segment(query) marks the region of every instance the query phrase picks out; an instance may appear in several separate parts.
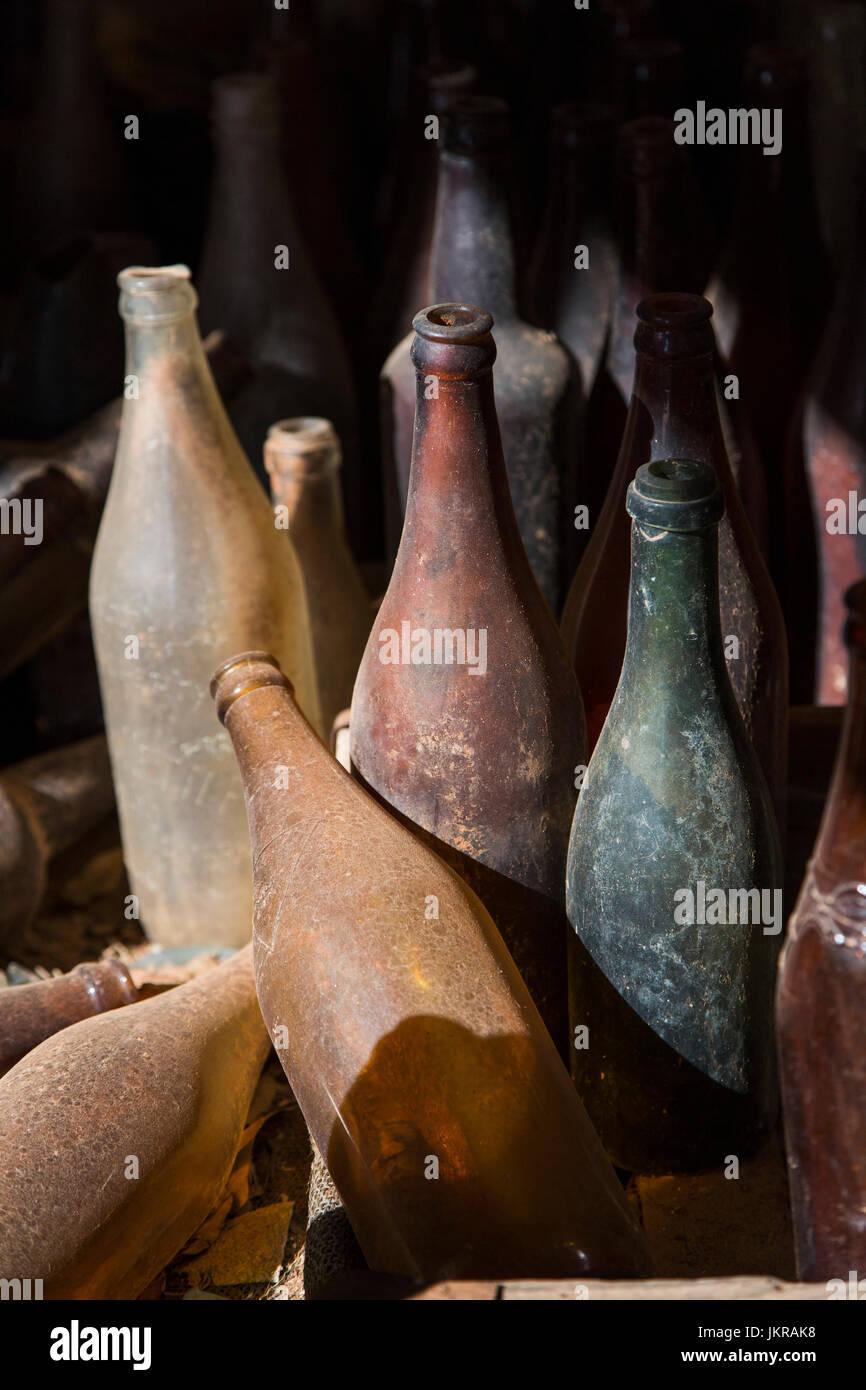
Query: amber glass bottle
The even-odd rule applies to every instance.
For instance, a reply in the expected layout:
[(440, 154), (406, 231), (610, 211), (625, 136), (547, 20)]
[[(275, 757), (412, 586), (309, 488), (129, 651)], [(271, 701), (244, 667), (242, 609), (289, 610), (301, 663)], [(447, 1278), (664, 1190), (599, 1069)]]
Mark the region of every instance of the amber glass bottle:
[(0, 1075), (45, 1039), (81, 1020), (138, 1001), (138, 992), (125, 966), (118, 960), (108, 959), (79, 965), (69, 973), (58, 977), (0, 990)]
[(492, 318), (480, 307), (450, 304), (433, 307), (416, 316), (412, 359), (417, 377), (415, 426), (406, 520), (396, 564), (362, 661), (352, 701), (351, 754), (353, 768), (370, 789), (422, 831), (478, 893), (502, 933), (559, 1048), (565, 1045), (563, 877), (569, 827), (576, 794), (575, 772), (586, 750), (582, 701), (555, 626), (527, 562), (510, 497), (494, 403)]
[(719, 534), (720, 604), (728, 670), (746, 727), (757, 750), (779, 813), (784, 807), (787, 749), (787, 644), (780, 606), (738, 494), (723, 440), (716, 395), (711, 305), (698, 295), (666, 294), (653, 296), (637, 307), (636, 362), (632, 399), (620, 453), (605, 505), (569, 594), (561, 625), (565, 645), (574, 662), (585, 702), (591, 747), (598, 737), (619, 679), (626, 642), (629, 579), (630, 529), (625, 507), (626, 492), (638, 467), (649, 458), (687, 457), (711, 464), (722, 486), (727, 509)]
[(225, 963), (160, 996), (84, 1020), (46, 1040), (20, 1060), (0, 1083), (0, 1265), (8, 1278), (43, 1279), (45, 1297), (55, 1299), (135, 1299), (178, 1252), (217, 1203), (234, 1162), (250, 1104), (269, 1046), (255, 991), (250, 947)]
[(309, 617), (319, 699), (324, 729), (329, 731), (337, 714), (350, 705), (354, 683), (372, 623), (374, 611), (346, 540), (339, 477), (342, 460), (339, 438), (330, 422), (313, 416), (283, 420), (270, 427), (265, 444), (265, 463), (270, 479), (276, 527), (287, 531), (301, 572)]
[(349, 1215), (367, 1260), (374, 1269), (422, 1279), (483, 1276), (506, 1270), (526, 1274), (622, 1274), (646, 1268), (642, 1242), (612, 1169), (499, 934), (478, 898), (431, 851), (348, 775), (316, 739), (271, 656), (247, 652), (222, 665), (212, 684), (218, 712), (233, 740), (245, 787), (255, 868), (254, 948), (259, 1002), (288, 1078)]
[(728, 679), (719, 620), (717, 536), (724, 495), (709, 462), (658, 460), (641, 466), (628, 492), (627, 507), (633, 522), (627, 650), (616, 694), (589, 765), (574, 817), (568, 856), (567, 886), (573, 1072), (578, 1089), (614, 1162), (639, 1173), (711, 1167), (754, 1149), (774, 1120), (776, 1103), (772, 1016), (775, 967), (783, 923), (780, 846), (768, 790)]
[(849, 613), (846, 634), (850, 657), (847, 711), (832, 784), (815, 849), (790, 925), (780, 964), (777, 1005), (781, 1081), (794, 1222), (798, 1277), (804, 1281), (848, 1280), (850, 1270), (862, 1278), (866, 1269), (866, 1230), (862, 1216), (866, 1205), (866, 1072), (866, 583), (860, 581), (846, 596)]

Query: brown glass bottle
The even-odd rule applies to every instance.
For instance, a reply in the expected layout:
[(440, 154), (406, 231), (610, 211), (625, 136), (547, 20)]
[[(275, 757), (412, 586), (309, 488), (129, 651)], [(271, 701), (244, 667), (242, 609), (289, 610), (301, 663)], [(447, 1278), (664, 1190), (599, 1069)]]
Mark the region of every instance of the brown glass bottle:
[(510, 497), (494, 403), (492, 318), (476, 306), (440, 305), (416, 315), (412, 359), (418, 384), (406, 520), (395, 568), (361, 663), (352, 703), (351, 754), (353, 768), (367, 786), (416, 827), (476, 891), (495, 920), (559, 1048), (565, 1045), (563, 873), (575, 792), (575, 769), (585, 761), (585, 729), (581, 699), (552, 619), (528, 565)]
[(849, 614), (845, 637), (850, 650), (848, 705), (833, 780), (813, 856), (791, 921), (780, 964), (777, 1003), (778, 1038), (784, 1116), (794, 1221), (798, 1277), (809, 1282), (863, 1277), (866, 1266), (866, 1230), (862, 1216), (866, 1205), (866, 1082), (866, 583), (860, 582), (846, 596)]
[[(740, 405), (751, 421), (766, 471), (770, 529), (770, 566), (791, 627), (801, 618), (786, 600), (786, 571), (806, 562), (811, 528), (806, 483), (802, 471), (785, 476), (784, 437), (817, 342), (826, 301), (826, 265), (815, 206), (808, 150), (805, 61), (800, 53), (786, 46), (766, 44), (750, 49), (745, 72), (745, 106), (780, 111), (780, 149), (767, 155), (761, 142), (741, 148), (740, 193), (728, 238), (706, 293), (713, 305), (720, 352), (738, 381)], [(792, 547), (789, 565), (784, 552)]]
[[(552, 335), (531, 326), (519, 317), (516, 300), (514, 252), (507, 192), (511, 146), (505, 103), (492, 98), (464, 96), (444, 113), (441, 128), (438, 194), (428, 303), (479, 303), (496, 320), (498, 353), (496, 373), (497, 406), (510, 488), (520, 532), (533, 572), (552, 611), (557, 614), (574, 565), (575, 537), (572, 491), (579, 470), (580, 384), (570, 355)], [(386, 477), (395, 476), (402, 505), (407, 497), (416, 390), (411, 358), (412, 334), (393, 351), (383, 369), (383, 462)], [(395, 540), (398, 517), (391, 517), (391, 541)]]
[(277, 529), (287, 529), (301, 574), (308, 611), (323, 728), (329, 731), (337, 714), (350, 705), (354, 683), (374, 616), (369, 598), (346, 541), (339, 484), (341, 453), (339, 440), (330, 421), (311, 417), (301, 417), (272, 424), (265, 445), (265, 464), (269, 475)]
[(114, 809), (114, 794), (108, 752), (104, 737), (96, 736), (58, 750), (40, 754), (0, 772), (0, 942), (19, 940), (37, 912), (45, 891), (47, 868), (51, 858), (93, 829)]
[(7, 1278), (43, 1279), (45, 1296), (52, 1299), (135, 1299), (183, 1246), (218, 1200), (234, 1161), (251, 1100), (269, 1045), (255, 993), (250, 946), (228, 961), (184, 985), (146, 1001), (85, 1020), (46, 1040), (21, 1060), (0, 1082), (0, 1264)]
[(618, 682), (625, 650), (630, 566), (630, 526), (624, 503), (630, 482), (642, 462), (677, 457), (710, 463), (724, 491), (726, 508), (719, 535), (719, 573), (722, 631), (730, 679), (748, 732), (756, 748), (780, 818), (785, 798), (787, 742), (787, 645), (780, 607), (739, 496), (724, 444), (716, 396), (711, 305), (698, 295), (656, 294), (637, 307), (634, 387), (625, 432), (605, 505), (569, 594), (561, 626), (567, 652), (573, 659), (586, 706), (590, 745), (594, 747)]
[(346, 465), (343, 483), (347, 514), (353, 525), (364, 502), (358, 470), (357, 410), (350, 363), (335, 316), (316, 277), (283, 174), (275, 92), (265, 74), (238, 74), (219, 79), (214, 85), (215, 174), (199, 279), (203, 327), (227, 330), (247, 354), (254, 369), (254, 381), (232, 401), (231, 417), (245, 451), (265, 483), (262, 450), (269, 425), (276, 419), (307, 414), (332, 419), (343, 444)]
[(426, 1280), (511, 1273), (624, 1273), (646, 1265), (641, 1242), (618, 1183), (501, 938), (481, 903), (441, 861), (346, 773), (317, 740), (272, 657), (247, 652), (222, 665), (212, 683), (218, 712), (233, 740), (246, 791), (255, 873), (254, 947), (259, 1001), (290, 1083), (372, 1268)]
[(59, 977), (0, 990), (0, 1075), (45, 1039), (81, 1020), (138, 1001), (138, 991), (122, 961), (109, 959), (76, 966), (72, 971)]
[[(848, 666), (843, 642), (844, 594), (866, 571), (866, 523), (857, 507), (866, 497), (866, 155), (861, 155), (856, 191), (857, 213), (847, 262), (839, 280), (833, 306), (788, 444), (798, 459), (792, 466), (796, 471), (804, 464), (809, 488), (818, 565), (816, 590), (809, 596), (804, 589), (809, 576), (796, 569), (789, 578), (789, 595), (797, 600), (798, 622), (793, 626), (799, 640), (801, 632), (815, 644), (816, 665), (814, 691), (806, 692), (805, 699), (825, 706), (845, 702)], [(814, 610), (817, 623), (808, 621)]]

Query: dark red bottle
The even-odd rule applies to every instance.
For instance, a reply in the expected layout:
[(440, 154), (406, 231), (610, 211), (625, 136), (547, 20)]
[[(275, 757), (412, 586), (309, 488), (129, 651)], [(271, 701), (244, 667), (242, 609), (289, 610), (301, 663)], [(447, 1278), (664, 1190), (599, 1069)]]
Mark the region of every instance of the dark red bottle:
[(789, 928), (780, 963), (777, 1002), (778, 1043), (798, 1274), (801, 1281), (841, 1280), (846, 1291), (851, 1270), (856, 1282), (866, 1271), (866, 907), (866, 583), (860, 581), (846, 596), (849, 614), (845, 637), (850, 651), (848, 706), (833, 781), (815, 849)]

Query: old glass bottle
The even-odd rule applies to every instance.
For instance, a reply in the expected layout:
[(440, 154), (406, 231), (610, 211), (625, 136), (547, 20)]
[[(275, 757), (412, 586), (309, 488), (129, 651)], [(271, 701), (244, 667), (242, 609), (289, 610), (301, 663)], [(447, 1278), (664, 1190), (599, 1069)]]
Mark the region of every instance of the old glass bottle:
[(767, 476), (771, 570), (792, 630), (801, 617), (786, 594), (786, 573), (805, 563), (806, 540), (800, 539), (810, 531), (808, 497), (804, 475), (785, 471), (785, 434), (817, 342), (826, 301), (826, 261), (820, 233), (809, 160), (806, 114), (806, 75), (803, 55), (783, 45), (765, 44), (749, 50), (745, 76), (745, 106), (779, 112), (780, 148), (766, 156), (763, 143), (750, 143), (742, 147), (740, 193), (727, 240), (706, 293), (713, 304), (719, 346), (730, 370), (738, 379), (740, 401), (753, 426)]
[(52, 1299), (135, 1299), (181, 1248), (214, 1207), (228, 1178), (269, 1043), (256, 998), (250, 946), (227, 962), (158, 997), (82, 1021), (42, 1042), (0, 1080), (0, 1265), (8, 1278), (42, 1278), (45, 1296)]
[(114, 808), (114, 793), (106, 741), (101, 735), (55, 750), (40, 754), (0, 771), (0, 941), (20, 940), (36, 913), (45, 893), (47, 869), (52, 857), (80, 839), (109, 815)]
[(720, 607), (729, 676), (748, 732), (756, 748), (779, 814), (785, 805), (787, 747), (787, 651), (785, 630), (779, 603), (738, 493), (723, 439), (715, 386), (712, 306), (698, 295), (660, 294), (638, 305), (634, 386), (625, 433), (605, 505), (570, 590), (561, 625), (566, 650), (573, 659), (586, 706), (591, 748), (596, 742), (618, 683), (626, 644), (630, 541), (625, 499), (632, 478), (643, 461), (685, 456), (711, 464), (723, 489), (727, 508), (719, 532)]
[[(608, 107), (567, 101), (554, 109), (551, 137), (551, 153), (547, 196), (527, 281), (527, 301), (531, 320), (555, 332), (579, 364), (582, 391), (587, 403), (587, 433), (591, 438), (604, 430), (596, 421), (604, 418), (606, 383), (598, 381), (609, 330), (617, 263), (613, 224), (610, 170), (615, 127), (613, 113)], [(599, 467), (591, 467), (580, 476), (577, 502), (588, 507), (589, 526), (578, 531), (578, 541), (584, 541), (597, 519), (610, 477)]]
[(725, 505), (722, 490), (709, 463), (661, 459), (641, 467), (628, 493), (632, 548), (628, 643), (618, 689), (585, 777), (571, 832), (567, 876), (570, 996), (574, 1081), (613, 1160), (624, 1168), (645, 1172), (720, 1166), (727, 1155), (743, 1155), (756, 1145), (774, 1119), (773, 986), (782, 921), (780, 848), (769, 793), (734, 698), (723, 655), (718, 603), (717, 528)]
[(324, 728), (329, 731), (336, 715), (350, 704), (354, 682), (372, 624), (371, 603), (345, 538), (339, 480), (341, 453), (339, 440), (330, 422), (313, 416), (283, 420), (270, 427), (265, 445), (265, 463), (270, 479), (277, 527), (287, 529), (300, 568), (309, 615), (319, 700)]
[(620, 1274), (645, 1267), (642, 1241), (608, 1161), (507, 951), (483, 905), (437, 856), (351, 778), (323, 748), (302, 716), (276, 663), (264, 653), (245, 653), (224, 664), (212, 681), (217, 710), (232, 737), (245, 785), (255, 868), (254, 952), (260, 1005), (290, 1083), (372, 1268), (426, 1280), (511, 1272)]
[(497, 423), (492, 370), (496, 355), (490, 315), (476, 306), (439, 305), (416, 315), (412, 359), (417, 377), (417, 404), (406, 520), (397, 561), (359, 670), (352, 703), (351, 757), (354, 770), (369, 788), (418, 828), (478, 893), (503, 935), (559, 1048), (565, 1045), (563, 872), (575, 792), (575, 768), (583, 763), (586, 749), (582, 702), (554, 624), (533, 577), (515, 521)]
[[(799, 622), (815, 645), (816, 668), (814, 689), (804, 697), (823, 705), (845, 703), (847, 664), (842, 636), (845, 591), (866, 572), (866, 540), (859, 530), (862, 520), (858, 506), (866, 496), (866, 154), (861, 156), (856, 187), (857, 214), (848, 258), (837, 288), (833, 306), (790, 441), (790, 449), (802, 456), (809, 488), (818, 562), (815, 624), (809, 621), (809, 611), (803, 595), (798, 595)], [(797, 580), (792, 576), (788, 589), (792, 592)]]
[(866, 1233), (863, 1216), (866, 1201), (866, 847), (866, 583), (860, 581), (846, 596), (849, 614), (845, 635), (850, 654), (848, 705), (830, 791), (814, 852), (791, 920), (779, 967), (777, 1007), (781, 1084), (794, 1223), (798, 1278), (806, 1281), (847, 1280), (852, 1269), (862, 1278), (866, 1263)]
[(199, 276), (203, 327), (227, 330), (247, 353), (254, 368), (254, 381), (232, 401), (231, 417), (243, 447), (265, 483), (261, 452), (270, 423), (283, 417), (316, 414), (332, 420), (342, 442), (346, 463), (343, 485), (349, 519), (358, 516), (364, 500), (358, 470), (357, 412), (351, 366), (335, 315), (315, 274), (283, 174), (275, 92), (267, 74), (253, 73), (226, 76), (214, 84), (215, 175)]
[(157, 269), (132, 268), (120, 274), (120, 311), (126, 322), (128, 398), (124, 402), (116, 462), (92, 560), (90, 611), (127, 868), (146, 932), (162, 944), (243, 944), (250, 931), (250, 865), (241, 788), (227, 739), (214, 734), (207, 697), (207, 680), (215, 662), (252, 635), (275, 646), (298, 682), (299, 700), (321, 728), (309, 629), (301, 577), (287, 537), (276, 532), (270, 507), (248, 465), (218, 396), (202, 350), (195, 319), (196, 296), (185, 266)]
[[(492, 98), (463, 96), (442, 115), (439, 178), (428, 303), (471, 303), (481, 305), (497, 321), (497, 406), (511, 494), (523, 542), (536, 579), (553, 612), (558, 613), (563, 592), (573, 569), (574, 529), (571, 496), (579, 466), (580, 406), (579, 381), (568, 353), (552, 335), (529, 325), (519, 317), (516, 303), (514, 255), (507, 190), (511, 148), (505, 103)], [(404, 508), (407, 495), (416, 394), (411, 333), (393, 352), (383, 368), (383, 460), (387, 475), (393, 471)]]
[(78, 965), (66, 975), (0, 990), (0, 1075), (45, 1039), (78, 1021), (138, 1001), (138, 991), (123, 963), (118, 960), (109, 959)]

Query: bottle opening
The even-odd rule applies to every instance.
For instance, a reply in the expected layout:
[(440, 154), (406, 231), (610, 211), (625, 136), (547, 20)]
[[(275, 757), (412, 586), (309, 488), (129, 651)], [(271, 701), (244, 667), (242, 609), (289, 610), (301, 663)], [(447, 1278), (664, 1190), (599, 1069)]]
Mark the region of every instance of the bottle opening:
[(416, 333), (431, 340), (445, 342), (463, 342), (472, 341), (491, 332), (493, 325), (493, 318), (488, 312), (475, 305), (453, 304), (442, 304), (430, 307), (418, 313), (413, 320), (413, 327)]
[(265, 463), (269, 473), (279, 473), (289, 476), (312, 477), (332, 472), (341, 466), (341, 451), (339, 439), (331, 422), (325, 418), (309, 416), (284, 419), (270, 426), (265, 443)]
[(627, 506), (628, 513), (639, 522), (677, 531), (703, 530), (719, 521), (724, 512), (724, 497), (713, 467), (704, 462), (690, 459), (667, 459), (653, 461), (641, 466), (629, 488)]
[(713, 305), (700, 295), (681, 292), (670, 292), (652, 295), (638, 304), (637, 317), (641, 322), (654, 326), (666, 326), (679, 327), (696, 326), (709, 322), (713, 315)]
[(118, 273), (117, 281), (120, 291), (119, 311), (126, 320), (162, 322), (184, 317), (194, 311), (198, 301), (191, 279), (191, 272), (186, 265), (177, 264), (163, 267), (132, 266)]
[(224, 723), (228, 711), (235, 701), (254, 690), (270, 686), (278, 686), (293, 692), (292, 686), (281, 670), (276, 658), (266, 652), (252, 651), (238, 654), (223, 662), (214, 673), (210, 682), (210, 693), (215, 702), (219, 720)]

